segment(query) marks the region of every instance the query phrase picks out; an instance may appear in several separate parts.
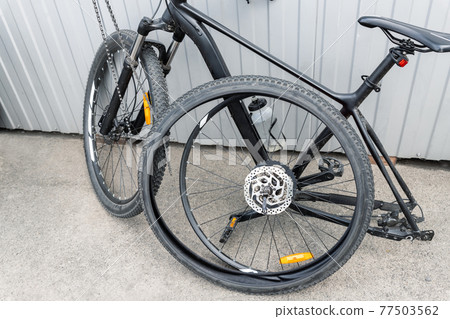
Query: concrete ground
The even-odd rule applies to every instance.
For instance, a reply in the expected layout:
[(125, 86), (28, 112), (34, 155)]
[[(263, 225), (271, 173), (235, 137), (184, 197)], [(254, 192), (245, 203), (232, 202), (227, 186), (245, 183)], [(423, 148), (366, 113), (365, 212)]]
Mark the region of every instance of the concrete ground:
[[(389, 241), (367, 235), (359, 249), (343, 268), (321, 283), (300, 292), (277, 296), (250, 296), (218, 287), (187, 270), (170, 256), (155, 238), (142, 215), (127, 220), (110, 217), (103, 209), (92, 190), (85, 164), (81, 136), (22, 132), (2, 130), (0, 137), (0, 300), (450, 300), (449, 261), (450, 238), (448, 214), (450, 187), (450, 168), (447, 163), (400, 161), (397, 166), (408, 182), (425, 213), (426, 221), (420, 225), (425, 229), (433, 229), (437, 234), (432, 242)], [(377, 189), (383, 189), (377, 176)]]

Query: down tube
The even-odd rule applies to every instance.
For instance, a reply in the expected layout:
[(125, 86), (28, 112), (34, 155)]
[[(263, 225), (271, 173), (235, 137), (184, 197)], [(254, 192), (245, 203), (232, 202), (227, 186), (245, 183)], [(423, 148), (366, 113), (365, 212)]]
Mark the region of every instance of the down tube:
[[(180, 25), (182, 29), (195, 44), (199, 50), (213, 78), (218, 79), (231, 76), (230, 72), (214, 40), (209, 32), (204, 25), (193, 18), (187, 13), (182, 12), (185, 7), (182, 6), (172, 11), (172, 16), (176, 22)], [(237, 101), (232, 103), (228, 106), (230, 113), (254, 160), (257, 163), (267, 160), (268, 156), (267, 151), (262, 143), (258, 133), (252, 123), (249, 113), (246, 108), (241, 102)]]

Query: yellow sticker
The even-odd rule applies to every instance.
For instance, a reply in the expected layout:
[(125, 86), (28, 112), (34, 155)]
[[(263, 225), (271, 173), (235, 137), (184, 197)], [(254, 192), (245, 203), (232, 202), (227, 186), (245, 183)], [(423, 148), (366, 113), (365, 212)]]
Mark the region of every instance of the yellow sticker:
[(145, 92), (143, 98), (144, 110), (145, 120), (147, 125), (151, 124), (151, 117), (150, 104), (151, 102), (149, 98), (148, 92)]
[(312, 258), (314, 258), (313, 257), (312, 253), (308, 252), (303, 252), (305, 253), (299, 253), (286, 256), (280, 258), (280, 263), (283, 264), (295, 263), (308, 260)]

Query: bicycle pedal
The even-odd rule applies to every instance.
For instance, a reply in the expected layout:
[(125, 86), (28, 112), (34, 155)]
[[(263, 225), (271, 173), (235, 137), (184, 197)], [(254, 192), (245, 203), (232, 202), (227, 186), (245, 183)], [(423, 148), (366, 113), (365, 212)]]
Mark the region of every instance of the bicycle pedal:
[(323, 157), (319, 165), (319, 170), (322, 172), (329, 172), (331, 173), (335, 176), (341, 177), (343, 175), (344, 171), (344, 167), (342, 163), (338, 160), (332, 157)]
[(238, 221), (238, 218), (236, 217), (231, 217), (229, 222), (222, 235), (219, 241), (221, 243), (226, 243), (236, 226)]

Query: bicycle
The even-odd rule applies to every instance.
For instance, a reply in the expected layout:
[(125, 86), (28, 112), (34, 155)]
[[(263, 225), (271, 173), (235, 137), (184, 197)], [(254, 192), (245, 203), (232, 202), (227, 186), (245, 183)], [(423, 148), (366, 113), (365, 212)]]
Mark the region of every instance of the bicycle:
[[(417, 224), (424, 220), (423, 212), (375, 133), (358, 109), (369, 93), (380, 89), (378, 84), (394, 65), (404, 67), (408, 62), (408, 55), (418, 52), (450, 52), (450, 34), (428, 30), (390, 19), (366, 16), (359, 19), (361, 25), (371, 28), (379, 27), (395, 45), (369, 77), (364, 75), (362, 85), (353, 93), (336, 93), (286, 64), (187, 4), (187, 0), (171, 0), (161, 19), (142, 18), (132, 50), (139, 52), (146, 42), (145, 38), (152, 31), (161, 30), (175, 33), (168, 51), (162, 44), (153, 42), (158, 48), (163, 65), (169, 66), (185, 34), (196, 44), (214, 80), (187, 93), (162, 112), (141, 154), (139, 173), (139, 191), (147, 220), (156, 236), (167, 250), (187, 268), (220, 285), (249, 293), (279, 293), (306, 288), (325, 279), (344, 265), (358, 247), (366, 233), (393, 240), (414, 239), (429, 241), (435, 236), (432, 230), (420, 230)], [(223, 34), (300, 80), (313, 89), (308, 89), (287, 81), (259, 76), (231, 76), (207, 26)], [(365, 147), (369, 150), (395, 198), (393, 203), (374, 199), (374, 186), (372, 172)], [(373, 210), (382, 210), (374, 227), (370, 225)], [(322, 95), (339, 103), (343, 107), (338, 111)], [(348, 121), (351, 116), (365, 144)], [(394, 179), (383, 164), (382, 157), (386, 161)], [(162, 180), (158, 177), (166, 170), (170, 171)], [(412, 213), (414, 209), (420, 210), (421, 216)], [(399, 38), (392, 33), (401, 34), (405, 39)], [(118, 82), (120, 89), (127, 83)], [(109, 109), (116, 107), (112, 100)], [(402, 197), (398, 186), (407, 198)], [(187, 217), (180, 218), (179, 211)]]

